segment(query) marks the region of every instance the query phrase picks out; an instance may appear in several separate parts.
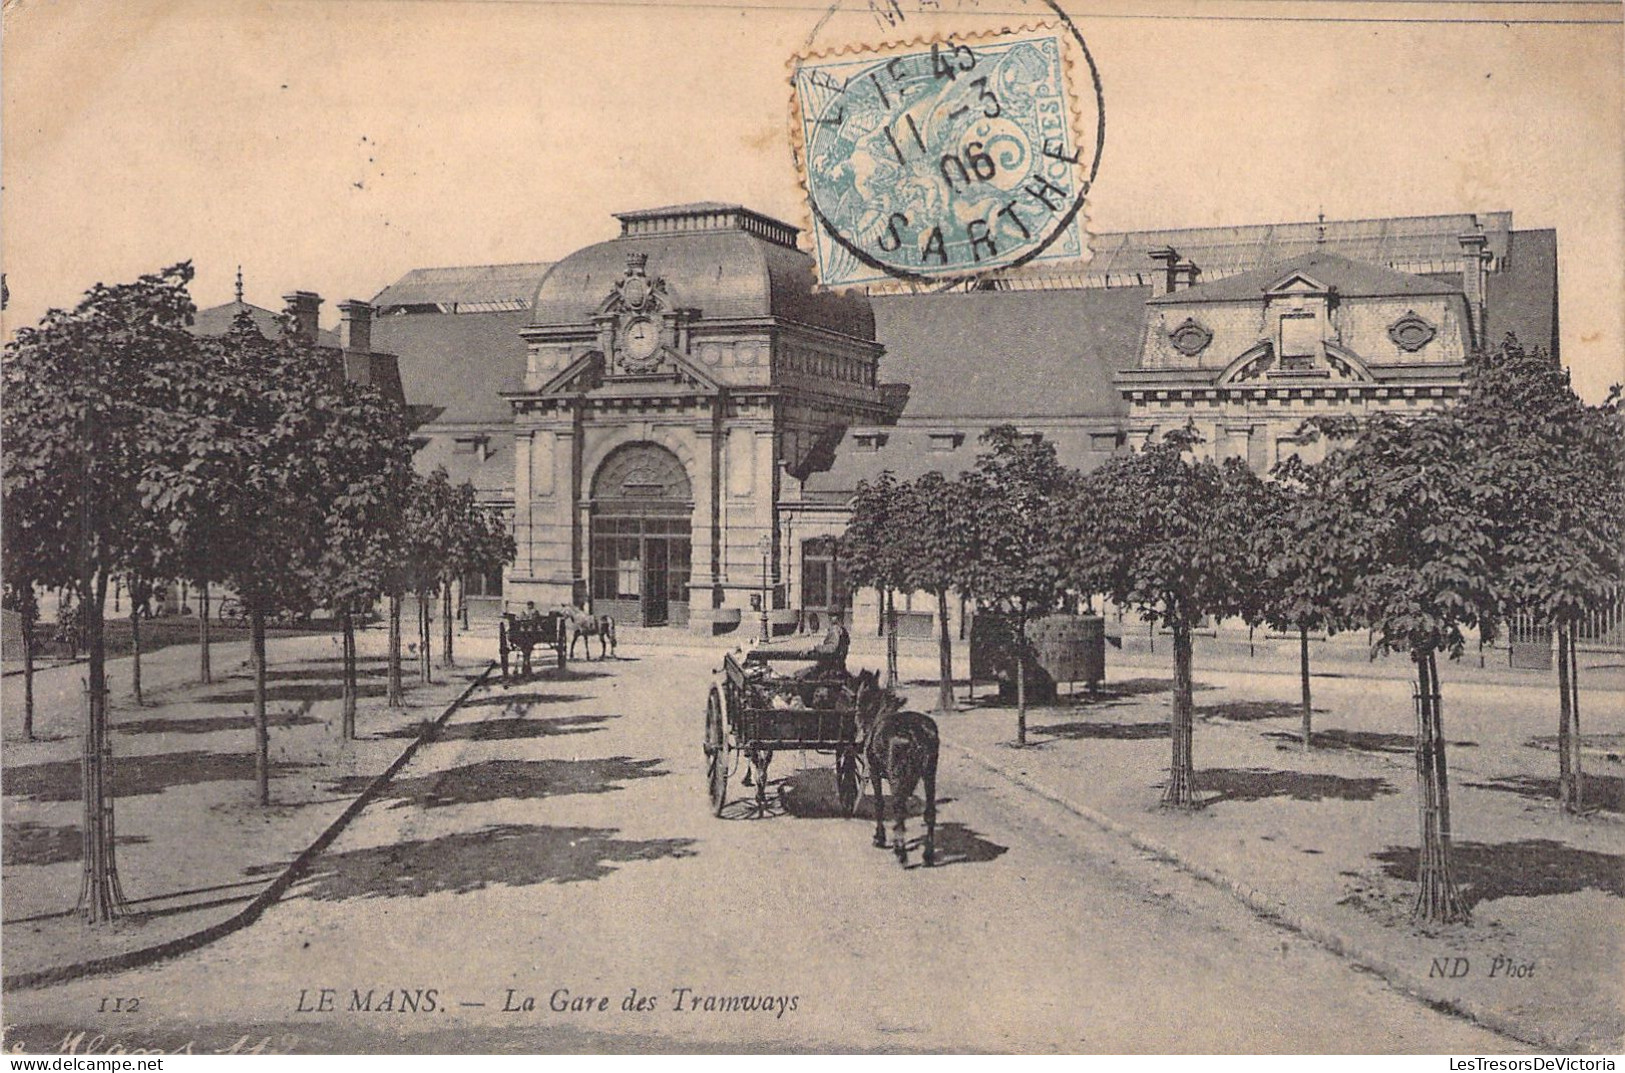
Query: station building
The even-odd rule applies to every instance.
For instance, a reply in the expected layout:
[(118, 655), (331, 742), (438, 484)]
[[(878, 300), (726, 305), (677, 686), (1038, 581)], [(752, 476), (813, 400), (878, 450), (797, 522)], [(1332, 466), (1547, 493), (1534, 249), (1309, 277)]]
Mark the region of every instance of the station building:
[[(373, 298), (372, 343), (396, 357), (408, 401), (428, 409), (418, 431), (420, 466), (442, 465), (512, 517), (519, 557), (503, 579), (469, 579), (470, 604), (585, 603), (626, 623), (724, 631), (754, 619), (763, 602), (781, 629), (854, 614), (835, 546), (856, 484), (888, 470), (907, 480), (931, 469), (953, 474), (973, 466), (984, 429), (1006, 423), (1055, 443), (1063, 464), (1086, 469), (1169, 429), (1194, 422), (1212, 452), (1266, 470), (1285, 454), (1321, 449), (1296, 437), (1305, 416), (1440, 406), (1462, 390), (1468, 354), (1509, 335), (1558, 355), (1556, 234), (1515, 230), (1510, 212), (1095, 234), (1093, 259), (1075, 274), (1034, 281), (992, 281), (947, 293), (870, 295), (820, 292), (794, 227), (737, 205), (706, 203), (620, 213), (619, 234), (550, 263), (415, 270)], [(904, 621), (922, 635), (939, 628), (925, 602)]]

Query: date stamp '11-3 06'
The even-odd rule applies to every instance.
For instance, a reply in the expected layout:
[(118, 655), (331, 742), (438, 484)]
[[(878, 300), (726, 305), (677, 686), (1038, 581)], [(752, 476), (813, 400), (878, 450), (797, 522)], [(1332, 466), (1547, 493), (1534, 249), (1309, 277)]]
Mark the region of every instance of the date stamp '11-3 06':
[(850, 47), (798, 57), (792, 64), (794, 146), (808, 203), (820, 282), (830, 288), (908, 283), (948, 285), (987, 275), (1050, 270), (1088, 260), (1083, 204), (1099, 158), (1097, 130), (1082, 131), (1072, 77), (1080, 64), (1093, 73), (1081, 40), (1070, 26), (1042, 25), (1012, 31), (945, 35), (903, 44)]

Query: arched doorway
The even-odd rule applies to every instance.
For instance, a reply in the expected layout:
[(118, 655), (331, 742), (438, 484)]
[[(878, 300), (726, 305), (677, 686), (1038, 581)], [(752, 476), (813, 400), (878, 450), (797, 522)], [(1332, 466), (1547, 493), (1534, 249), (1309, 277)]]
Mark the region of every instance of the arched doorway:
[(680, 460), (672, 452), (656, 444), (643, 442), (619, 447), (601, 464), (592, 484), (590, 520), (590, 590), (594, 613), (609, 614), (621, 621), (645, 625), (687, 625), (693, 503), (691, 481)]

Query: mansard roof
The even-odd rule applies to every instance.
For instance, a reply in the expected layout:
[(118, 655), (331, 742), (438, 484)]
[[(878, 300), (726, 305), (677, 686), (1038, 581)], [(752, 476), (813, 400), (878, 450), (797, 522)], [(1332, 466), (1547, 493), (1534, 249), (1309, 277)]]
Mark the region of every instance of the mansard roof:
[(539, 326), (586, 326), (612, 286), (626, 274), (629, 255), (644, 255), (648, 277), (664, 279), (678, 303), (709, 319), (772, 317), (830, 330), (862, 340), (874, 340), (874, 318), (868, 298), (860, 294), (818, 292), (811, 257), (796, 247), (796, 228), (740, 206), (706, 202), (617, 214), (623, 228), (620, 237), (580, 249), (558, 262), (542, 281), (534, 296), (532, 324)]
[(1345, 298), (1440, 295), (1461, 294), (1461, 288), (1423, 276), (1397, 271), (1378, 265), (1360, 262), (1327, 250), (1317, 249), (1280, 262), (1264, 266), (1216, 281), (1174, 291), (1149, 300), (1152, 305), (1204, 302), (1243, 302), (1260, 300), (1263, 295), (1297, 276), (1307, 277)]
[(508, 264), (417, 268), (408, 272), (373, 298), (371, 303), (380, 314), (437, 312), (463, 314), (528, 310), (538, 283), (552, 266), (550, 261)]

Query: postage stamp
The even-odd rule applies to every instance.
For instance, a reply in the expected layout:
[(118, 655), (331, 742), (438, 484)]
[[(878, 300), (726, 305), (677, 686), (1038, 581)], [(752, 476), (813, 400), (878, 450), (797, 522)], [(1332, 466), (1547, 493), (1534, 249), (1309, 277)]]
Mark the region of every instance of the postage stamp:
[(1078, 44), (1068, 27), (1043, 24), (1006, 32), (946, 34), (891, 45), (849, 47), (797, 57), (792, 63), (793, 141), (809, 210), (820, 282), (829, 289), (894, 282), (951, 283), (1030, 266), (1041, 269), (1082, 262), (1089, 257), (1082, 210), (1096, 160), (1095, 131), (1082, 131), (1074, 81)]

